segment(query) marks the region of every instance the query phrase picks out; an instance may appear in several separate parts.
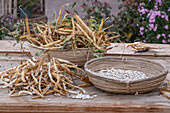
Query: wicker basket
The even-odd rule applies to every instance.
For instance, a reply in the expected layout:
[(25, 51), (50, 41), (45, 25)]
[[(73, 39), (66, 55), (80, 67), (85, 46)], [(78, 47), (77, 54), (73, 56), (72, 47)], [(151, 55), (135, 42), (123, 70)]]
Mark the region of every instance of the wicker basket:
[[(143, 93), (151, 91), (159, 86), (164, 80), (165, 79), (168, 72), (166, 68), (162, 65), (159, 63), (143, 59), (137, 58), (128, 58), (127, 60), (123, 60), (122, 62), (122, 58), (118, 57), (102, 57), (100, 58), (96, 58), (91, 60), (87, 62), (86, 63), (84, 67), (87, 73), (90, 80), (96, 87), (109, 92), (120, 93), (134, 93), (138, 92), (139, 93)], [(112, 68), (110, 67), (114, 67), (116, 69), (120, 69), (140, 71), (145, 73), (148, 77), (147, 79), (140, 79), (140, 80), (125, 82), (127, 81), (122, 81), (111, 79), (104, 77), (101, 76), (96, 73), (97, 72), (101, 69)]]
[[(36, 46), (32, 44), (29, 44), (29, 48), (31, 55), (37, 59), (40, 59), (45, 56), (48, 55), (50, 59), (51, 58), (54, 57), (67, 60), (79, 66), (83, 66), (87, 61), (93, 58), (93, 53), (88, 49), (87, 48), (75, 49), (74, 53), (73, 50), (65, 50), (67, 49), (63, 50), (64, 49), (52, 50), (46, 51), (44, 50), (48, 50), (47, 49), (42, 47)], [(37, 53), (40, 53), (38, 56), (36, 56), (36, 52)], [(41, 54), (40, 51), (43, 50), (45, 51), (43, 52), (41, 52)]]

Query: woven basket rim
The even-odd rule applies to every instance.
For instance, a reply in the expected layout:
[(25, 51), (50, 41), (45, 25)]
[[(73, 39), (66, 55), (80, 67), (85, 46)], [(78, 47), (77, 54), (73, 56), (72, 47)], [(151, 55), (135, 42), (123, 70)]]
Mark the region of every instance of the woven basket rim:
[[(31, 47), (45, 50), (47, 50), (49, 49), (39, 46), (37, 46), (33, 44), (29, 44), (28, 46), (32, 46)], [(48, 50), (50, 51), (68, 51), (73, 49), (55, 49), (57, 50)], [(88, 48), (75, 48), (75, 50), (86, 50), (90, 48)]]
[[(97, 77), (104, 78), (106, 80), (112, 80), (116, 81), (120, 83), (127, 83), (127, 81), (122, 81), (109, 78), (102, 76), (100, 76), (96, 73), (87, 68), (87, 65), (92, 62), (95, 61), (103, 59), (119, 59), (123, 57), (118, 57), (108, 56), (104, 56), (106, 57), (95, 58), (90, 60), (85, 63), (84, 67), (85, 71), (91, 74), (92, 75), (96, 76)], [(164, 70), (163, 71), (161, 74), (150, 77), (143, 79), (131, 81), (128, 81), (128, 83), (131, 83), (142, 82), (146, 80), (149, 80), (158, 78), (163, 76), (167, 74), (168, 72), (167, 68), (163, 65), (158, 62), (152, 61), (142, 58), (129, 58), (131, 57), (127, 58), (128, 61), (128, 59), (135, 60), (141, 60), (150, 62), (161, 66), (161, 68), (162, 66)], [(92, 72), (94, 73), (91, 73)]]

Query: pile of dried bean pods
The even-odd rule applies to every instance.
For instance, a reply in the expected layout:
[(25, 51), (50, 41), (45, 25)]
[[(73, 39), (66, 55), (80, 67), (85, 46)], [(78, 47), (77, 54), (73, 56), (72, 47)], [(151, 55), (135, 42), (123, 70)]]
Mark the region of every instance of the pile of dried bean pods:
[[(84, 94), (87, 92), (80, 86), (86, 86), (91, 84), (87, 77), (79, 73), (84, 73), (84, 70), (75, 66), (74, 64), (68, 61), (60, 59), (54, 58), (50, 59), (48, 63), (45, 57), (40, 60), (36, 60), (35, 58), (31, 59), (26, 59), (26, 62), (24, 63), (21, 62), (21, 65), (15, 67), (4, 71), (0, 73), (0, 88), (5, 88), (9, 87), (10, 88), (9, 95), (13, 97), (14, 96), (33, 95), (32, 99), (41, 98), (45, 98), (45, 94), (46, 95), (53, 93), (55, 95), (61, 95), (74, 94), (72, 93), (79, 94)], [(81, 84), (78, 86), (74, 84), (73, 79), (75, 79), (76, 78), (85, 82), (85, 84)]]

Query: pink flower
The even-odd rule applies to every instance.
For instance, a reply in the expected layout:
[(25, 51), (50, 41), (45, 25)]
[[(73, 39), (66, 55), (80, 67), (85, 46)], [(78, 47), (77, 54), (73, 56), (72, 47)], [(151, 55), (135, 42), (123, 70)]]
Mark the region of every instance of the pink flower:
[(157, 36), (157, 39), (159, 39), (161, 35), (159, 33)]
[(142, 2), (141, 4), (140, 2), (139, 6), (143, 6)]
[(147, 17), (148, 17), (152, 14), (148, 13)]
[(169, 6), (168, 11), (170, 11), (170, 7)]
[[(162, 18), (165, 18), (166, 15), (166, 13), (164, 14), (164, 12), (161, 12), (161, 11), (153, 11), (153, 10), (150, 10), (150, 12), (148, 14), (147, 17), (149, 17), (149, 21), (150, 23), (155, 22), (155, 19), (157, 15), (158, 17), (161, 16)], [(162, 16), (161, 16), (161, 13), (163, 13)], [(163, 14), (164, 14), (164, 15)], [(167, 17), (166, 17), (167, 18)]]
[(154, 29), (152, 28), (154, 28), (154, 24), (149, 24), (150, 28)]
[(162, 40), (162, 43), (166, 43), (166, 41), (164, 40)]
[(167, 14), (165, 17), (166, 22), (167, 21), (169, 21), (168, 16)]
[(140, 34), (143, 35), (143, 33), (144, 32), (140, 31)]
[(161, 16), (161, 12), (159, 11), (158, 10), (156, 14), (159, 16)]
[(141, 10), (142, 14), (145, 14), (145, 9), (143, 9)]
[(150, 17), (152, 19), (154, 19), (156, 15), (155, 11), (153, 11)]
[(146, 13), (147, 11), (148, 13), (148, 9), (144, 9)]
[(166, 16), (162, 15), (161, 18), (164, 18)]
[(164, 29), (168, 29), (168, 25), (163, 26), (166, 28)]
[(154, 24), (155, 20), (155, 16), (154, 18), (150, 18), (149, 21), (151, 24), (153, 22)]
[(168, 39), (168, 42), (170, 42), (170, 39)]
[(153, 30), (156, 31), (157, 29), (158, 24), (156, 24)]
[(167, 14), (163, 11), (162, 10), (162, 14), (166, 15)]
[(164, 38), (166, 36), (163, 32), (162, 35)]
[(170, 37), (170, 34), (167, 36)]
[(140, 31), (143, 31), (144, 29), (144, 27), (140, 27)]
[(149, 25), (151, 31), (154, 27), (154, 24), (149, 24)]
[(158, 7), (156, 6), (153, 7), (157, 10), (158, 10)]

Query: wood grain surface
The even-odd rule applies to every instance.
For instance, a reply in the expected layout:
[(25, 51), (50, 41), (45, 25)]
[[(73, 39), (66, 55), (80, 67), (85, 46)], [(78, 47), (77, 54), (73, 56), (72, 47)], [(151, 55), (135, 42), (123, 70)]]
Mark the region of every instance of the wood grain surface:
[(170, 57), (170, 44), (148, 44), (153, 47), (157, 47), (159, 49), (151, 49), (147, 52), (135, 53), (134, 55), (135, 50), (133, 48), (129, 47), (125, 49), (125, 48), (127, 44), (128, 43), (113, 43), (112, 42), (111, 47), (113, 47), (112, 49), (107, 51), (107, 53), (105, 53), (105, 55), (110, 56), (115, 56), (119, 55), (126, 56), (136, 56), (145, 57), (150, 56), (154, 57), (155, 55), (155, 54), (159, 57)]
[[(73, 99), (66, 97), (62, 96), (58, 97), (52, 95), (48, 95), (45, 99), (31, 99), (31, 96), (13, 97), (9, 97), (8, 92), (8, 88), (0, 89), (0, 113), (3, 112), (7, 113), (16, 112), (26, 112), (24, 113), (33, 112), (41, 113), (54, 112), (62, 112), (68, 113), (66, 112), (85, 113), (89, 112), (98, 113), (103, 113), (116, 112), (118, 113), (123, 112), (127, 113), (146, 112), (162, 113), (160, 112), (169, 113), (170, 111), (170, 100), (163, 95), (159, 94), (159, 88), (155, 89), (154, 91), (142, 94), (135, 95), (119, 94), (109, 93), (96, 88), (94, 86), (90, 86), (85, 88), (89, 94), (95, 94), (99, 96), (96, 98), (87, 100)], [(31, 58), (31, 55), (29, 54), (29, 50), (26, 43), (23, 44), (24, 49), (20, 49), (20, 43), (13, 47), (14, 41), (0, 41), (0, 71), (19, 65), (20, 60), (25, 60), (25, 58)], [(158, 57), (156, 57), (149, 51), (145, 53), (138, 53), (136, 57), (140, 57), (148, 59), (159, 62), (166, 66), (170, 72), (170, 51), (170, 45), (154, 45), (162, 47), (162, 51), (155, 50), (153, 51), (157, 51)], [(121, 56), (122, 52), (121, 49), (124, 45), (119, 44), (119, 46), (108, 51), (105, 55), (114, 56)], [(126, 58), (127, 57), (134, 57), (134, 51), (130, 48), (124, 52), (122, 56)], [(168, 73), (167, 79), (170, 79), (170, 73)]]

